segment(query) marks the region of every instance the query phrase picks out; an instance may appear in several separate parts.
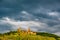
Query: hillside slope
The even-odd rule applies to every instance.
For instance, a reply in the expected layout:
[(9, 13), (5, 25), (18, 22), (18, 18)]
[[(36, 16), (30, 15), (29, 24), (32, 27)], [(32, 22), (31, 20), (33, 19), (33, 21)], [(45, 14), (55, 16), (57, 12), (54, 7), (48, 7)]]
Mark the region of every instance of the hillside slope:
[(53, 34), (40, 32), (36, 32), (36, 35), (32, 34), (22, 33), (22, 30), (19, 34), (17, 31), (12, 31), (7, 33), (1, 34), (0, 35), (0, 40), (60, 40), (60, 37)]

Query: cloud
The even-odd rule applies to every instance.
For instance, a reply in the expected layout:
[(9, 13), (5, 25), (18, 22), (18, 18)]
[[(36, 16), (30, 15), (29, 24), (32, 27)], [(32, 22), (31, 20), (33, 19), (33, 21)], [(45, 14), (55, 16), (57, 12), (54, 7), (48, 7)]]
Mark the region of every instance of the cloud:
[(59, 29), (60, 24), (59, 26), (57, 25), (50, 27), (48, 24), (36, 21), (21, 21), (12, 19), (7, 17), (2, 17), (4, 18), (0, 19), (0, 33), (9, 32), (9, 31), (18, 29), (19, 27), (23, 30), (27, 30), (29, 26), (32, 31), (41, 32), (48, 32), (53, 33), (57, 33), (57, 31), (60, 32)]
[(20, 11), (17, 16), (16, 14), (16, 17), (13, 18), (18, 19), (24, 21), (30, 21), (28, 20), (32, 21), (37, 19), (35, 16), (28, 12), (23, 10), (24, 11)]
[(58, 16), (58, 12), (51, 12), (47, 14), (51, 15), (49, 16)]
[(57, 35), (60, 36), (60, 32), (55, 32), (57, 33), (52, 33)]
[[(26, 30), (28, 27), (31, 27), (34, 32), (34, 28), (36, 29), (35, 31), (37, 31), (38, 29), (36, 29), (36, 28), (40, 28), (41, 27), (41, 28), (44, 28), (44, 26), (46, 26), (46, 24), (43, 23), (37, 22), (36, 21), (16, 21), (16, 20), (14, 20), (7, 17), (4, 17), (0, 20), (0, 29), (1, 27), (4, 28), (5, 30), (3, 30), (1, 28), (0, 33), (2, 31), (2, 32), (7, 30), (9, 30), (8, 28), (10, 28), (10, 30), (16, 30), (18, 27), (21, 27), (21, 28)], [(6, 26), (8, 26), (6, 27)], [(9, 27), (7, 28), (7, 27)], [(35, 27), (37, 27), (35, 28)]]

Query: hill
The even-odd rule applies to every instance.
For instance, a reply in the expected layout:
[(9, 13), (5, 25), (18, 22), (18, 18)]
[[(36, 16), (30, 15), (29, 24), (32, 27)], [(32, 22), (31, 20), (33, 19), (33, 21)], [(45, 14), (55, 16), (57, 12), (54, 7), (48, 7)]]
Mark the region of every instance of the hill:
[(26, 31), (18, 29), (17, 31), (11, 31), (6, 33), (0, 34), (0, 40), (60, 40), (60, 37), (56, 35), (44, 32), (31, 32), (29, 28), (28, 31)]

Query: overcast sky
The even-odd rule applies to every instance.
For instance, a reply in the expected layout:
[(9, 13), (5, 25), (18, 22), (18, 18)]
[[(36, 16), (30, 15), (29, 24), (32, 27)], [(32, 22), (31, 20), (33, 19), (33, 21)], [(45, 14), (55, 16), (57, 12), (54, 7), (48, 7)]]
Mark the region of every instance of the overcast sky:
[(20, 27), (24, 30), (28, 30), (27, 29), (29, 26), (32, 31), (43, 32), (48, 32), (58, 34), (60, 34), (60, 0), (0, 0), (0, 33), (9, 32), (7, 31), (15, 30)]

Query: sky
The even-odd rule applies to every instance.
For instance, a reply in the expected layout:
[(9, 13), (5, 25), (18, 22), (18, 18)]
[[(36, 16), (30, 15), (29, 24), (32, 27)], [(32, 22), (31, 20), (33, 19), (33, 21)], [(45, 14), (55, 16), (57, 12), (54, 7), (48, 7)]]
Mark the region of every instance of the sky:
[(19, 27), (23, 30), (27, 30), (28, 28), (29, 26), (31, 30), (31, 31), (42, 32), (46, 32), (53, 33), (59, 35), (60, 35), (60, 0), (0, 0), (0, 33), (4, 33), (7, 32), (18, 29)]

